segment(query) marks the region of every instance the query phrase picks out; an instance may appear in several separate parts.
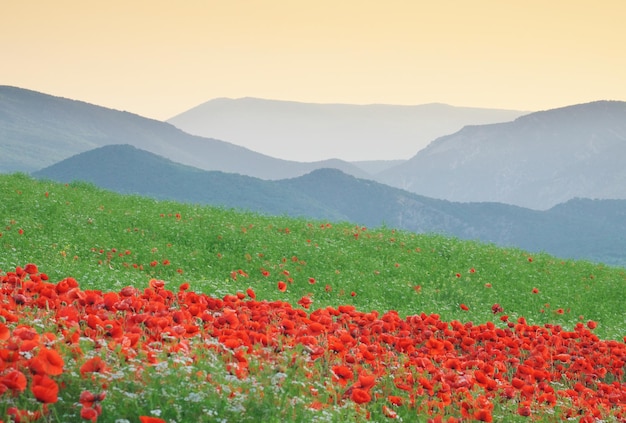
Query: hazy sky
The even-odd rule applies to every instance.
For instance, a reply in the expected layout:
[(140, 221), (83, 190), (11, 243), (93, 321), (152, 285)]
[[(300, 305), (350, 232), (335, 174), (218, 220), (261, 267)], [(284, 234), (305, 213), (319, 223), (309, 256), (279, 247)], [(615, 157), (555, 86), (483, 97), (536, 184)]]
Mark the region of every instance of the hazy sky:
[(248, 0), (168, 1), (0, 0), (0, 84), (22, 87), (164, 120), (215, 97), (254, 97), (324, 103), (357, 103), (420, 104), (439, 101), (453, 105), (531, 110), (540, 110), (603, 99), (626, 100), (626, 0), (376, 0)]

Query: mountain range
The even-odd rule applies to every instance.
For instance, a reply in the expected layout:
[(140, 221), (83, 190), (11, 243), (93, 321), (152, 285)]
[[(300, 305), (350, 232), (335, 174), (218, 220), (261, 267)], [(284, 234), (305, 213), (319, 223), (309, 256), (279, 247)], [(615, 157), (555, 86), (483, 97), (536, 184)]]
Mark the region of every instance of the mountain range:
[(575, 197), (606, 199), (626, 198), (626, 167), (623, 162), (626, 157), (626, 102), (610, 101), (599, 101), (533, 113), (520, 117), (511, 122), (486, 125), (468, 126), (453, 134), (438, 138), (406, 162), (380, 172), (376, 177), (377, 181), (424, 195), (454, 201), (494, 201), (537, 209), (546, 209)]
[(548, 252), (560, 257), (582, 259), (626, 266), (626, 200), (600, 200), (574, 199), (546, 211), (537, 211), (499, 203), (456, 203), (422, 196), (372, 181), (348, 175), (336, 169), (319, 169), (300, 177), (274, 181), (215, 171), (204, 171), (176, 163), (164, 158), (128, 145), (110, 145), (83, 153), (36, 172), (32, 176), (63, 182), (85, 181), (107, 189), (126, 194), (137, 194), (158, 199), (227, 207), (274, 215), (285, 215), (335, 221), (344, 221), (371, 227), (386, 226), (421, 233), (433, 233), (521, 248), (533, 252)]
[(367, 178), (368, 174), (353, 164), (335, 159), (321, 162), (301, 163), (273, 158), (231, 143), (211, 138), (205, 138), (188, 134), (167, 123), (142, 117), (131, 113), (105, 108), (80, 101), (63, 98), (11, 86), (0, 86), (0, 172), (4, 173), (17, 171), (26, 172), (36, 171), (79, 153), (110, 144), (129, 144), (180, 163), (206, 170), (217, 170), (268, 179), (278, 179), (299, 176), (321, 167), (334, 167), (350, 174)]
[(0, 86), (0, 173), (23, 172), (60, 181), (85, 180), (107, 189), (165, 199), (240, 208), (272, 214), (285, 214), (332, 220), (344, 220), (368, 226), (384, 225), (419, 232), (434, 232), (554, 254), (561, 257), (581, 258), (626, 266), (626, 203), (626, 175), (621, 162), (626, 155), (626, 102), (601, 101), (526, 114), (510, 122), (467, 126), (454, 133), (438, 138), (407, 160), (351, 163), (339, 160), (296, 162), (273, 158), (225, 141), (191, 135), (169, 124), (124, 112), (13, 87)]
[(461, 107), (435, 103), (418, 105), (398, 105), (376, 104), (363, 105), (345, 104), (320, 104), (273, 100), (246, 97), (237, 99), (221, 98), (211, 100), (171, 118), (166, 121), (191, 134), (222, 139), (274, 157), (292, 159), (323, 160), (335, 157), (349, 157), (349, 161), (380, 160), (404, 160), (414, 155), (435, 138), (453, 133), (470, 124), (475, 125), (510, 121), (529, 112), (513, 110)]

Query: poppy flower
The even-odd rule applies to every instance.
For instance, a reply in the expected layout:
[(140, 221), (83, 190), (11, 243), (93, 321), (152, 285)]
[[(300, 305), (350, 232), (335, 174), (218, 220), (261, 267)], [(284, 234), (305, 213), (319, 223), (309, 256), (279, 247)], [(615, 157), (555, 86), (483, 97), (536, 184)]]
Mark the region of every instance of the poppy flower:
[(358, 383), (360, 388), (367, 390), (371, 389), (375, 384), (376, 382), (376, 378), (374, 375), (366, 374), (359, 374), (358, 379)]
[(32, 275), (39, 273), (37, 265), (30, 263), (25, 265), (24, 270), (27, 274)]
[(166, 421), (162, 419), (156, 417), (148, 416), (140, 416), (139, 419), (140, 419), (140, 423), (166, 423)]
[(56, 382), (46, 375), (41, 375), (37, 374), (33, 376), (31, 390), (38, 401), (46, 404), (51, 403), (57, 402), (58, 398), (58, 394), (59, 388)]
[(479, 409), (474, 412), (474, 418), (479, 421), (486, 422), (488, 423), (493, 421), (492, 413), (490, 409)]
[(468, 306), (464, 304), (460, 304), (460, 309), (465, 311), (469, 311), (469, 307)]
[(4, 323), (0, 322), (0, 341), (5, 341), (9, 339), (10, 335), (11, 334), (9, 329)]
[(55, 350), (46, 348), (42, 348), (36, 356), (31, 360), (30, 367), (31, 371), (37, 374), (58, 375), (62, 374), (63, 372), (64, 361), (60, 354)]
[(491, 309), (492, 309), (493, 314), (495, 314), (503, 312), (503, 309), (501, 305), (497, 303), (493, 304)]
[(368, 403), (370, 402), (372, 398), (368, 391), (364, 389), (358, 388), (356, 388), (352, 390), (351, 398), (355, 403), (360, 404)]
[(279, 281), (277, 285), (279, 291), (281, 292), (285, 292), (287, 288), (287, 286), (285, 282), (283, 281)]
[(252, 288), (248, 288), (246, 291), (247, 295), (252, 299), (255, 299), (256, 297), (256, 295), (253, 289)]
[(12, 370), (3, 376), (0, 380), (0, 384), (11, 390), (15, 393), (22, 392), (26, 389), (27, 381), (26, 377), (21, 371), (17, 370)]
[(92, 407), (81, 407), (80, 417), (85, 420), (89, 420), (93, 422), (96, 422), (99, 415), (97, 411), (97, 410)]
[(341, 385), (345, 385), (348, 381), (354, 378), (353, 371), (349, 367), (341, 365), (337, 365), (332, 367), (332, 372), (335, 377)]
[(103, 373), (108, 370), (105, 362), (99, 356), (95, 356), (84, 363), (80, 368), (80, 373), (84, 378), (86, 373)]
[(402, 406), (403, 402), (403, 398), (399, 396), (390, 395), (387, 399), (389, 400), (389, 402), (395, 406)]
[(311, 300), (309, 296), (303, 296), (297, 303), (306, 309), (309, 309), (313, 301)]

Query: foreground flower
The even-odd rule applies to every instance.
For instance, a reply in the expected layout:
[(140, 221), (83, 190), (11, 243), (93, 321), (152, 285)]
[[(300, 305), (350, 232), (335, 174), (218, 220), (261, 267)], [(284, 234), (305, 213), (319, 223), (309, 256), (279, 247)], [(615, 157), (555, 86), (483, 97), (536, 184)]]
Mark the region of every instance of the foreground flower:
[(53, 403), (57, 402), (58, 398), (59, 387), (56, 382), (46, 375), (34, 375), (31, 389), (36, 399), (41, 402), (46, 404), (49, 403)]

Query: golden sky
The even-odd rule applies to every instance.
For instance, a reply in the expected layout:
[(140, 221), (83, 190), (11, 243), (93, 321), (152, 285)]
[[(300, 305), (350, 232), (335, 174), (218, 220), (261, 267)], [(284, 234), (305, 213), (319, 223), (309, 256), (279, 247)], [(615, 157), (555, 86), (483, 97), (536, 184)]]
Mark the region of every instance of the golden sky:
[(162, 121), (215, 97), (253, 97), (323, 103), (354, 103), (421, 104), (435, 102), (464, 106), (540, 110), (603, 99), (626, 100), (626, 1), (620, 0), (301, 0), (205, 0), (163, 1), (1, 0), (0, 25), (0, 85), (11, 85), (127, 111)]

